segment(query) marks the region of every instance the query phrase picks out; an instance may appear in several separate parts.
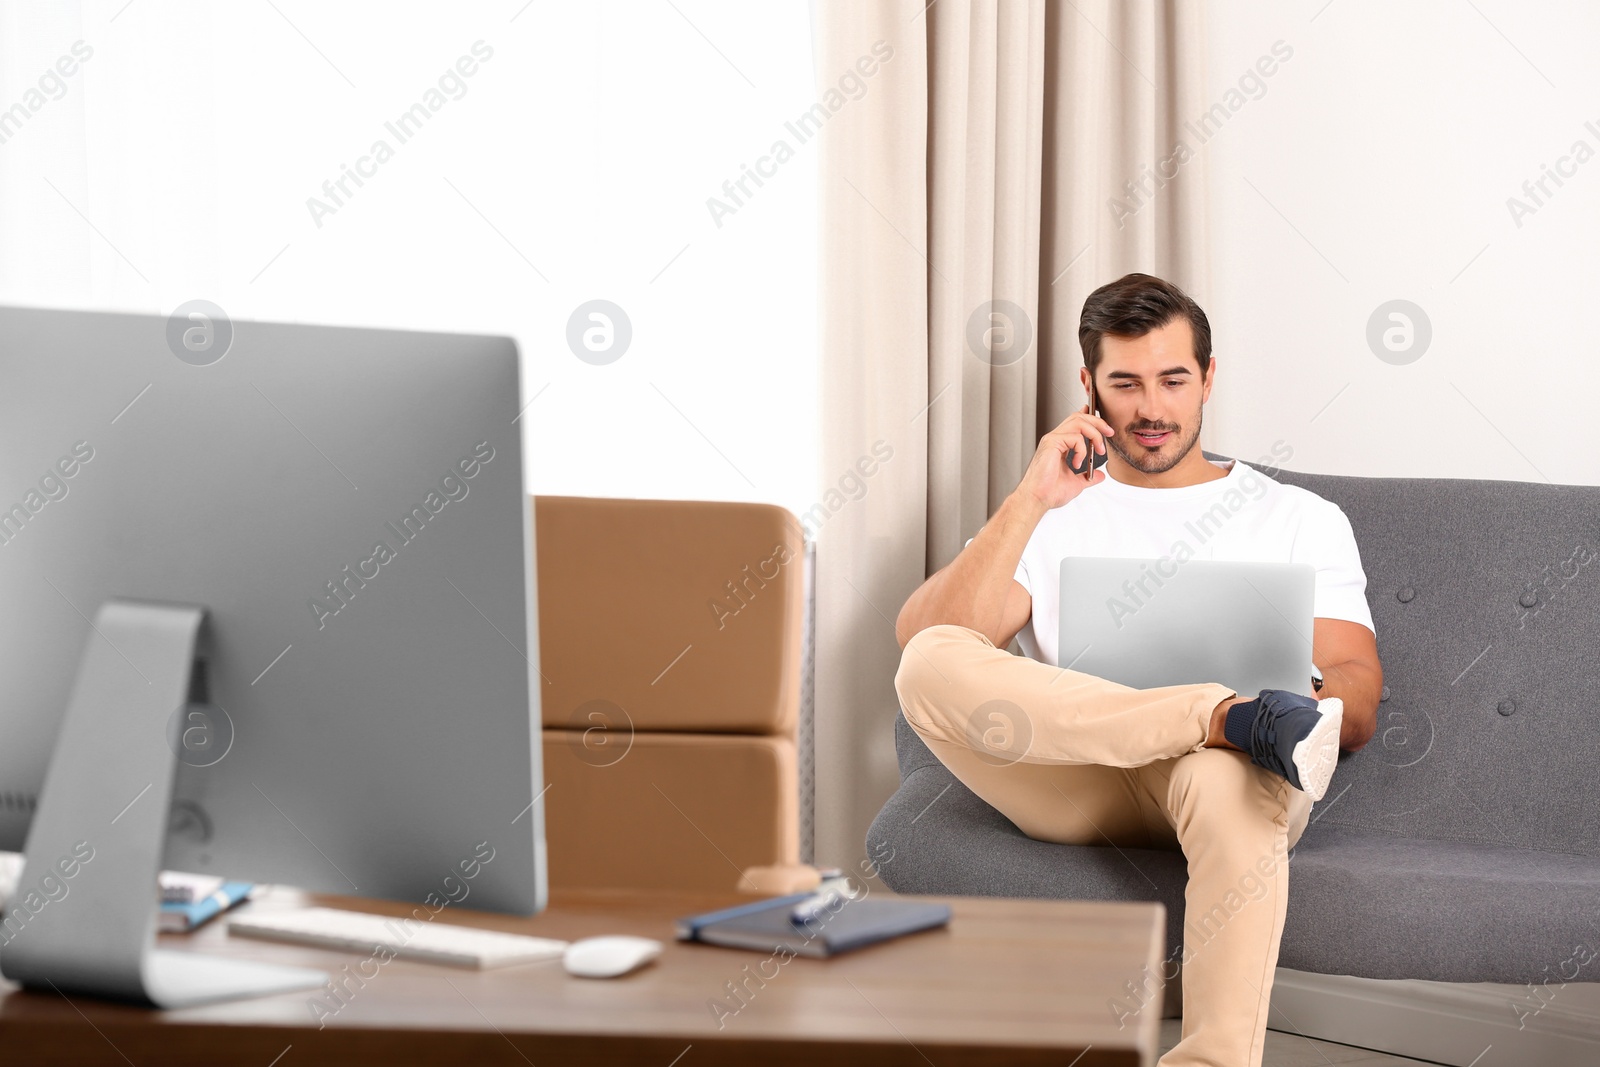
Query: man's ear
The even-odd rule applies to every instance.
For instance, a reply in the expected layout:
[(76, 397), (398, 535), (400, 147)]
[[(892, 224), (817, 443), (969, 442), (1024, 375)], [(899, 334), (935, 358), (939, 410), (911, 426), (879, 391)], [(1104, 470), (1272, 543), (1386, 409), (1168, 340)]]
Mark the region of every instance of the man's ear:
[(1209, 361), (1203, 377), (1203, 384), (1202, 403), (1208, 403), (1214, 381), (1217, 364), (1217, 358), (1213, 355)]

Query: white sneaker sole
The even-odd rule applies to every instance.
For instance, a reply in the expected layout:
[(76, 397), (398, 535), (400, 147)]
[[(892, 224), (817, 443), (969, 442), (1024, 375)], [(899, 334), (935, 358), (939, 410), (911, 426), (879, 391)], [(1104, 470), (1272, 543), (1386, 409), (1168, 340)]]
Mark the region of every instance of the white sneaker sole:
[(1321, 718), (1311, 731), (1293, 750), (1292, 761), (1303, 789), (1314, 801), (1319, 801), (1325, 794), (1337, 765), (1343, 707), (1341, 698), (1327, 698), (1317, 703)]

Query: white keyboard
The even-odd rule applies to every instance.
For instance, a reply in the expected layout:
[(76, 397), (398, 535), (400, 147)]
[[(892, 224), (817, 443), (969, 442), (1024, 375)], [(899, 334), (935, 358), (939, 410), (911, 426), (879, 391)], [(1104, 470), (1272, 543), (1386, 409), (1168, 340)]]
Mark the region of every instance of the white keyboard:
[(477, 968), (491, 968), (562, 958), (567, 941), (495, 932), (432, 921), (390, 917), (314, 906), (307, 909), (246, 915), (231, 919), (228, 925), (230, 935), (307, 945), (315, 947), (370, 953), (382, 946), (399, 958)]

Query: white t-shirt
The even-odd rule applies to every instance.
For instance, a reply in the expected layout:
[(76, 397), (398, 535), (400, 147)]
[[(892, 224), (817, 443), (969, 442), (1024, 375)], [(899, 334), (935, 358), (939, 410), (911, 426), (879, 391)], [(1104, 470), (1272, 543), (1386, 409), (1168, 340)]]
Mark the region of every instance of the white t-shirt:
[(1365, 595), (1366, 580), (1350, 524), (1338, 506), (1303, 488), (1282, 484), (1239, 461), (1232, 461), (1225, 478), (1177, 488), (1150, 488), (1121, 483), (1109, 477), (1043, 517), (1025, 547), (1014, 577), (1032, 596), (1032, 614), (1017, 640), (1028, 657), (1058, 666), (1059, 562), (1067, 556), (1311, 563), (1315, 568), (1314, 616), (1352, 621), (1374, 629)]

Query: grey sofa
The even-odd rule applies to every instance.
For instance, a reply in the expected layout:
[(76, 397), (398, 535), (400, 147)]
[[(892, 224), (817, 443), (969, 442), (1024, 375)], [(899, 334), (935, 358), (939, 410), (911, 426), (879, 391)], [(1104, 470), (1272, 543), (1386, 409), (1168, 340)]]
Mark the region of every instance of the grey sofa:
[[(1600, 1022), (1570, 1008), (1600, 1001), (1577, 985), (1600, 981), (1600, 653), (1600, 488), (1489, 481), (1340, 477), (1269, 471), (1277, 480), (1307, 488), (1340, 505), (1351, 521), (1362, 557), (1386, 680), (1375, 738), (1360, 752), (1343, 754), (1331, 786), (1290, 857), (1290, 896), (1279, 961), (1284, 1000), (1310, 987), (1285, 978), (1339, 975), (1346, 1000), (1381, 1014), (1385, 990), (1407, 991), (1414, 1003), (1448, 1001), (1426, 983), (1507, 983), (1530, 990), (1520, 1010), (1512, 988), (1473, 986), (1488, 1033), (1527, 1032), (1529, 1019), (1552, 1021), (1600, 1064)], [(1179, 958), (1186, 862), (1180, 852), (1061, 845), (1031, 840), (952, 776), (900, 716), (895, 733), (902, 783), (868, 830), (868, 854), (894, 856), (881, 875), (896, 892), (1081, 899), (1160, 900), (1168, 909), (1167, 959)], [(1346, 1026), (1327, 1013), (1312, 1023), (1333, 1039), (1379, 1047), (1373, 1022)], [(1457, 1063), (1438, 1046), (1397, 1048), (1391, 1050)], [(1273, 1013), (1273, 1029), (1310, 1029), (1304, 1020)], [(1472, 1011), (1457, 1004), (1434, 1021), (1471, 1020)], [(1557, 1000), (1563, 1013), (1530, 1010)], [(1530, 1044), (1524, 1063), (1542, 1062)]]

